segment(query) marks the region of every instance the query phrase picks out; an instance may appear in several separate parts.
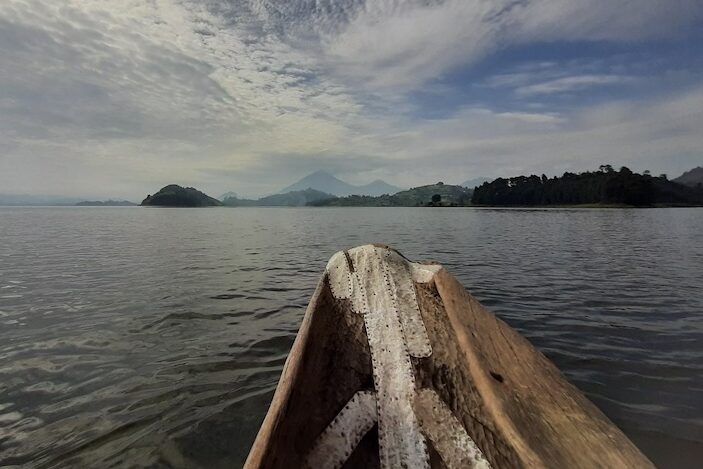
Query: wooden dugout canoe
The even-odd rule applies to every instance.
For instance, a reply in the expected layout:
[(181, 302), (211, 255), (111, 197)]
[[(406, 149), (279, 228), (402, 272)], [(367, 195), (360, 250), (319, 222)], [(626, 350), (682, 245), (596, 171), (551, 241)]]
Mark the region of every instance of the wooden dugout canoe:
[(326, 468), (330, 467), (397, 468), (508, 468), (517, 467), (540, 468), (640, 468), (655, 467), (614, 424), (561, 375), (554, 365), (513, 329), (489, 312), (460, 285), (457, 280), (439, 265), (412, 263), (390, 247), (369, 245), (334, 254), (311, 300), (267, 414), (245, 464), (245, 468)]

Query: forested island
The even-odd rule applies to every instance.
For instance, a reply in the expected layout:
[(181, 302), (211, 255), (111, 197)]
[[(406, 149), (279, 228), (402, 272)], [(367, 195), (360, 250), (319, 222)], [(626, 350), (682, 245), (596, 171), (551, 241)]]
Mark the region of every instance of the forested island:
[(171, 184), (162, 188), (156, 193), (152, 195), (148, 195), (141, 203), (142, 206), (186, 207), (203, 207), (220, 206), (223, 204), (218, 200), (213, 198), (194, 188), (190, 187), (185, 188), (175, 184)]
[(586, 172), (578, 174), (566, 172), (560, 177), (549, 178), (544, 175), (521, 176), (509, 178), (499, 178), (489, 183), (485, 183), (475, 189), (471, 200), (473, 205), (501, 206), (593, 205), (606, 206), (649, 206), (664, 205), (668, 206), (703, 205), (703, 190), (700, 186), (692, 187), (669, 181), (665, 175), (653, 176), (646, 172), (642, 174), (635, 173), (623, 166), (618, 172), (609, 165), (601, 165), (598, 171)]

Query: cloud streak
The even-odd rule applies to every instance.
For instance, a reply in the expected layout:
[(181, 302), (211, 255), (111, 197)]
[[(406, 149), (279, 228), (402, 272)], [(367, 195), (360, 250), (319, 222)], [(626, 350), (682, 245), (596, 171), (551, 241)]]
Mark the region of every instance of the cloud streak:
[(576, 75), (549, 80), (545, 82), (518, 87), (514, 90), (517, 95), (522, 97), (546, 94), (554, 94), (565, 93), (603, 86), (614, 85), (621, 85), (633, 82), (635, 80), (633, 77), (613, 75)]

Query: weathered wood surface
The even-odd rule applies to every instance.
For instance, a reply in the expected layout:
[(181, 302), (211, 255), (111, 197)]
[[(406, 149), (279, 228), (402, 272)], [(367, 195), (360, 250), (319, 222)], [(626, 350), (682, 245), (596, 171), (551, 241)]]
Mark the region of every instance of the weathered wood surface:
[[(323, 447), (340, 452), (324, 459), (337, 462), (332, 467), (391, 467), (395, 457), (412, 467), (465, 467), (641, 468), (654, 467), (614, 424), (561, 375), (558, 369), (525, 339), (487, 310), (444, 269), (413, 265), (393, 250), (377, 246), (366, 246), (340, 253), (331, 262), (311, 300), (267, 414), (247, 460), (245, 468), (305, 468), (316, 448)], [(396, 376), (398, 371), (385, 369), (381, 359), (388, 350), (378, 340), (391, 340), (385, 331), (395, 323), (369, 321), (369, 312), (392, 308), (406, 338), (397, 353), (408, 353), (412, 371), (408, 383), (412, 387), (411, 420), (420, 423), (425, 449), (418, 462), (412, 446), (407, 454), (379, 456), (394, 434), (380, 421), (363, 437), (358, 430), (339, 433), (339, 422), (352, 421), (356, 394), (376, 393), (384, 375)], [(397, 408), (378, 393), (378, 419)], [(368, 411), (352, 428), (368, 429)], [(371, 347), (366, 329), (378, 327), (372, 334)], [(441, 417), (447, 421), (446, 432), (438, 422)], [(390, 399), (402, 399), (408, 393), (399, 393)], [(440, 407), (431, 415), (431, 407)], [(334, 432), (334, 439), (324, 438)], [(396, 413), (385, 418), (398, 418)]]

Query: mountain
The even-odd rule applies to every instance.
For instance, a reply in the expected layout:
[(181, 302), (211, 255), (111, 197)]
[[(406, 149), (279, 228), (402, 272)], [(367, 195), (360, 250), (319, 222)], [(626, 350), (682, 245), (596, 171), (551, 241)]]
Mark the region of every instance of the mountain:
[(479, 178), (470, 179), (460, 184), (460, 186), (466, 187), (472, 189), (483, 184), (485, 182), (490, 182), (493, 180), (492, 179), (484, 177), (477, 177)]
[(312, 189), (337, 196), (353, 195), (351, 194), (378, 196), (384, 194), (392, 194), (402, 190), (381, 180), (377, 180), (365, 185), (357, 186), (347, 183), (324, 171), (316, 171), (293, 184), (281, 190), (279, 193), (285, 193)]
[(322, 200), (335, 198), (336, 196), (312, 189), (307, 189), (300, 191), (293, 191), (282, 194), (277, 194), (261, 198), (257, 200), (245, 199), (239, 199), (235, 197), (229, 197), (223, 200), (224, 205), (233, 207), (242, 206), (266, 206), (270, 207), (281, 206), (292, 207), (305, 206), (311, 203)]
[(354, 194), (376, 196), (387, 194), (394, 194), (402, 190), (402, 188), (389, 184), (382, 180), (378, 179), (368, 184), (356, 187)]
[(177, 185), (173, 184), (164, 187), (155, 194), (147, 196), (141, 203), (142, 206), (188, 207), (198, 207), (221, 206), (221, 202), (193, 188), (184, 188)]
[(703, 184), (703, 167), (696, 167), (684, 173), (680, 176), (672, 180), (683, 185), (694, 187), (700, 184)]
[(317, 206), (361, 206), (394, 207), (435, 206), (462, 206), (469, 205), (473, 190), (460, 186), (440, 183), (422, 186), (399, 192), (392, 195), (382, 195), (377, 197), (369, 196), (352, 195), (346, 197), (322, 200), (310, 204)]
[(230, 198), (234, 198), (234, 199), (238, 198), (238, 194), (236, 192), (230, 191), (221, 195), (219, 198), (220, 201), (224, 201), (226, 199)]
[(85, 201), (79, 202), (74, 205), (79, 206), (135, 206), (138, 204), (129, 201), (123, 200), (119, 201), (115, 200), (108, 200), (106, 201)]

